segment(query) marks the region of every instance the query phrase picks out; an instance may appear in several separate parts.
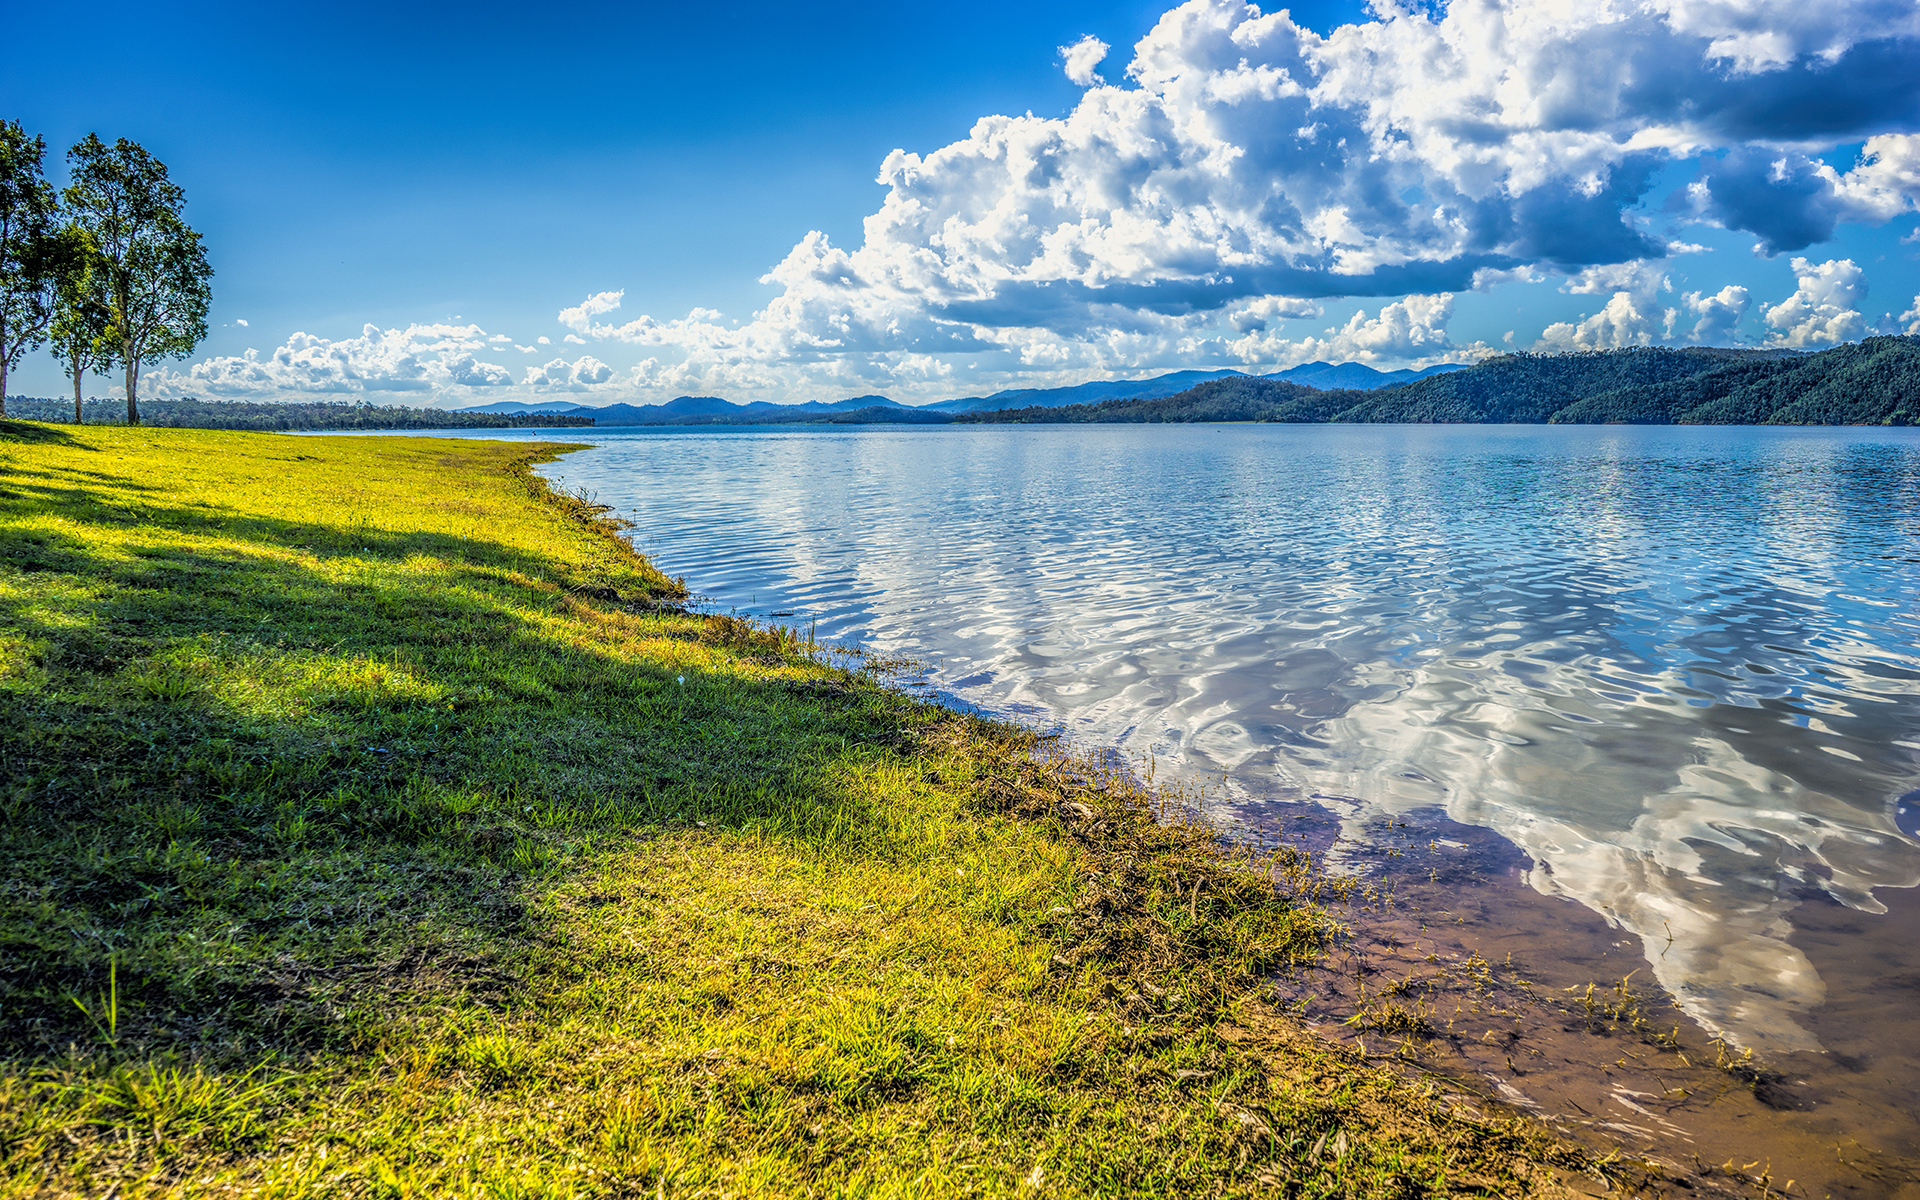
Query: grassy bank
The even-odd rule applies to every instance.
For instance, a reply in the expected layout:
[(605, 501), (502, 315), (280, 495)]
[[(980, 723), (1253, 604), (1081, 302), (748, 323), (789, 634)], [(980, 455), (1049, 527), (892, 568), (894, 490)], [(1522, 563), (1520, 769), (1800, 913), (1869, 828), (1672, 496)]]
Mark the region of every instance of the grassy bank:
[(1482, 1120), (1301, 1036), (1263, 1003), (1262, 973), (1317, 948), (1328, 919), (1277, 894), (1194, 827), (1149, 819), (1155, 798), (1083, 761), (1037, 755), (1031, 735), (913, 702), (777, 633), (675, 610), (681, 587), (636, 556), (588, 504), (551, 494), (526, 469), (554, 449), (530, 444), (67, 428), (0, 424), (0, 1030), (0, 1196), (586, 1196), (912, 1194), (1388, 1196), (1557, 1193), (1597, 1165), (1524, 1124)]

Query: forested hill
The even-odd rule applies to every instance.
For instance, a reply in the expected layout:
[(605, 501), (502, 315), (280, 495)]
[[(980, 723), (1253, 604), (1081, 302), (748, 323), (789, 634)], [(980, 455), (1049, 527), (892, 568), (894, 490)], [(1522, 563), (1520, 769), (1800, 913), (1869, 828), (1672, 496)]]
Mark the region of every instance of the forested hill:
[(1811, 355), (1782, 351), (1650, 348), (1557, 355), (1513, 354), (1489, 359), (1473, 368), (1374, 391), (1317, 390), (1275, 380), (1239, 376), (1213, 380), (1168, 397), (1063, 407), (962, 414), (961, 422), (1175, 422), (1220, 421), (1403, 423), (1920, 424), (1920, 337), (1878, 337)]
[(1260, 377), (1231, 376), (1205, 382), (1171, 396), (1137, 399), (1119, 399), (1098, 403), (961, 413), (954, 416), (955, 423), (1163, 423), (1249, 421), (1317, 422), (1335, 419), (1333, 414), (1355, 406), (1377, 393), (1351, 389), (1321, 391), (1305, 385)]

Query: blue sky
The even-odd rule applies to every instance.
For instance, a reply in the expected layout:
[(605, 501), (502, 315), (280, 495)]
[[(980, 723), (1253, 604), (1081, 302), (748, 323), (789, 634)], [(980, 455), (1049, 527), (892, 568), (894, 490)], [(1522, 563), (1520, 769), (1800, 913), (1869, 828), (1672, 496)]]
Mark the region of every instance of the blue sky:
[[(1920, 324), (1919, 138), (1913, 73), (1920, 19), (1912, 0), (1793, 5), (1751, 0), (1668, 0), (1569, 21), (1545, 0), (1373, 12), (1355, 4), (1294, 5), (1289, 20), (1213, 0), (1186, 5), (1029, 2), (956, 6), (625, 6), (542, 13), (482, 6), (102, 6), (91, 18), (140, 52), (112, 68), (55, 51), (15, 57), (0, 85), (4, 113), (47, 137), (56, 182), (63, 149), (88, 131), (136, 139), (169, 164), (217, 268), (213, 334), (192, 359), (150, 372), (152, 394), (350, 399), (455, 405), (501, 399), (659, 400), (687, 392), (791, 401), (880, 392), (908, 401), (1205, 365), (1265, 371), (1320, 357), (1391, 365), (1469, 359), (1499, 349), (1705, 342), (1815, 346)], [(18, 44), (58, 48), (72, 35), (51, 5), (16, 11)], [(36, 354), (13, 378), (15, 394), (59, 395), (68, 385), (50, 359)]]

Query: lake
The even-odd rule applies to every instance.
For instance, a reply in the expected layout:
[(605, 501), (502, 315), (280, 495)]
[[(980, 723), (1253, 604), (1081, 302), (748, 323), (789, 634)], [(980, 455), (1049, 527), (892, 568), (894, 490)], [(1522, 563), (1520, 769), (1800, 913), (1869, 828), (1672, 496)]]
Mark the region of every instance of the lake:
[[(1703, 1028), (1773, 1058), (1834, 1049), (1820, 1027), (1834, 987), (1797, 936), (1796, 915), (1815, 903), (1851, 914), (1838, 962), (1876, 963), (1875, 945), (1912, 945), (1912, 919), (1882, 919), (1889, 891), (1920, 884), (1920, 798), (1900, 800), (1920, 786), (1920, 433), (1901, 429), (1080, 425), (549, 430), (597, 447), (543, 468), (551, 478), (595, 493), (633, 523), (635, 544), (716, 604), (926, 661), (932, 686), (982, 708), (1064, 728), (1077, 739), (1192, 778), (1219, 778), (1236, 819), (1257, 821), (1264, 805), (1316, 804), (1334, 816), (1351, 856), (1384, 817), (1434, 811), (1517, 846), (1533, 890), (1581, 904), (1631, 941), (1645, 968)], [(1913, 1011), (1917, 978), (1871, 1012)]]
[(1188, 772), (1224, 773), (1236, 788), (1324, 796), (1345, 818), (1438, 804), (1455, 820), (1501, 832), (1536, 862), (1535, 887), (1579, 900), (1647, 941), (1675, 939), (1655, 972), (1699, 1021), (1758, 1048), (1813, 1048), (1798, 1015), (1821, 1000), (1821, 983), (1781, 927), (1783, 881), (1812, 884), (1862, 912), (1879, 909), (1873, 889), (1920, 884), (1920, 844), (1896, 827), (1895, 800), (1920, 785), (1920, 435), (1905, 430), (1610, 427), (1098, 426), (604, 431), (589, 435), (601, 448), (548, 466), (549, 477), (593, 492), (635, 524), (635, 543), (713, 602), (929, 662), (934, 684), (984, 708), (1056, 719), (1082, 740)]

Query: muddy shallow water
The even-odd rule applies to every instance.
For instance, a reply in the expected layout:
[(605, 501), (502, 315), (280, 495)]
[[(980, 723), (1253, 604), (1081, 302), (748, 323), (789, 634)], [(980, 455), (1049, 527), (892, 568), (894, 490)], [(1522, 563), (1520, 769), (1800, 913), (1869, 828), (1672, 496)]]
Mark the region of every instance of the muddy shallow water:
[[(1447, 912), (1453, 954), (1523, 961), (1542, 989), (1629, 980), (1675, 1026), (1687, 1061), (1752, 1050), (1771, 1074), (1722, 1096), (1636, 1074), (1619, 1094), (1549, 1088), (1523, 1052), (1502, 1081), (1530, 1104), (1584, 1106), (1593, 1125), (1639, 1126), (1676, 1145), (1764, 1144), (1790, 1158), (1777, 1177), (1849, 1179), (1860, 1169), (1811, 1165), (1869, 1154), (1878, 1180), (1856, 1194), (1895, 1194), (1920, 1151), (1915, 884), (1920, 884), (1920, 797), (1902, 815), (1899, 798), (1920, 787), (1920, 430), (1523, 427), (1070, 426), (563, 431), (597, 447), (546, 467), (548, 476), (594, 492), (635, 523), (634, 541), (719, 605), (925, 660), (934, 689), (1214, 786), (1222, 812), (1258, 841), (1307, 811), (1324, 823), (1323, 862), (1353, 872), (1435, 860), (1398, 882), (1399, 912)], [(1382, 856), (1401, 825), (1454, 832), (1396, 856)], [(1500, 1075), (1482, 1050), (1437, 1040), (1484, 1078)], [(1443, 866), (1471, 846), (1472, 869)]]
[[(1732, 1176), (1793, 1196), (1920, 1198), (1920, 1161), (1912, 1153), (1920, 1126), (1920, 893), (1908, 889), (1888, 895), (1892, 937), (1862, 939), (1857, 913), (1811, 889), (1793, 912), (1797, 936), (1817, 970), (1848, 984), (1808, 1018), (1827, 1050), (1752, 1058), (1689, 1022), (1669, 993), (1650, 983), (1641, 946), (1596, 914), (1527, 886), (1528, 858), (1490, 830), (1457, 824), (1435, 807), (1384, 820), (1367, 831), (1373, 851), (1349, 900), (1331, 904), (1349, 931), (1325, 961), (1277, 977), (1274, 997), (1322, 1035), (1414, 1074), (1437, 1078), (1474, 1103), (1525, 1110), (1600, 1148), (1624, 1147), (1695, 1179), (1705, 1194)], [(1338, 822), (1314, 807), (1226, 806), (1251, 841), (1324, 854), (1342, 834)]]

